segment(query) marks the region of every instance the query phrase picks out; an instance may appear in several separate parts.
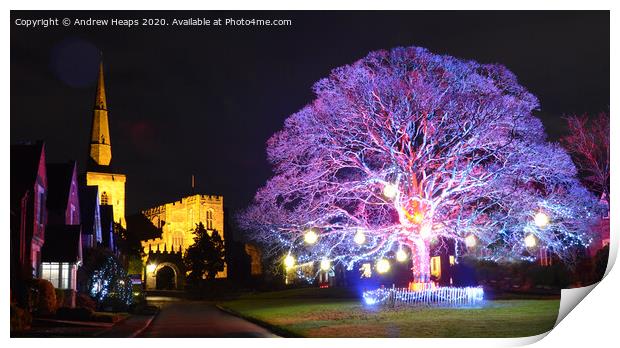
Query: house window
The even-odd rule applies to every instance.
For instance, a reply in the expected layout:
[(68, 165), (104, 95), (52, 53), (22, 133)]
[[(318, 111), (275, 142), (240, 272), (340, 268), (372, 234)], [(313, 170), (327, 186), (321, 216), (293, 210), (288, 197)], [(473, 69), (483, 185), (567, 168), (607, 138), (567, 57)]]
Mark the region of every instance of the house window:
[(51, 282), (55, 288), (59, 288), (60, 271), (60, 267), (59, 263), (43, 263), (42, 266), (42, 278), (47, 280)]
[(55, 288), (60, 289), (67, 289), (71, 288), (70, 263), (42, 263), (42, 273), (41, 278), (45, 279), (51, 282)]
[(103, 205), (108, 205), (110, 200), (110, 199), (106, 191), (104, 191), (101, 195), (100, 204)]
[(69, 266), (71, 266), (67, 263), (61, 263), (61, 271), (60, 278), (61, 282), (60, 287), (62, 289), (69, 289), (70, 287), (70, 271)]

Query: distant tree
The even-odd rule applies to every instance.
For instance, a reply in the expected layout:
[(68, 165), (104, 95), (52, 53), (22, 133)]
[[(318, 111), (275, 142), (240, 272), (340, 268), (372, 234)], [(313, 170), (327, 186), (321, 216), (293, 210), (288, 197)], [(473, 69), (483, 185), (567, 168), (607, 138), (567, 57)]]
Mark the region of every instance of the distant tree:
[(595, 117), (589, 117), (585, 115), (578, 116), (574, 115), (566, 118), (568, 123), (569, 134), (561, 139), (562, 143), (571, 155), (579, 171), (579, 175), (582, 179), (584, 185), (588, 187), (590, 191), (600, 196), (605, 195), (609, 201), (610, 181), (610, 154), (609, 150), (610, 130), (609, 114), (605, 113), (601, 113)]
[(224, 258), (225, 254), (224, 243), (218, 232), (213, 230), (207, 231), (202, 223), (198, 223), (194, 232), (194, 244), (188, 248), (183, 259), (186, 268), (189, 273), (187, 279), (190, 284), (197, 284), (205, 275), (208, 280), (215, 278), (216, 274), (224, 269)]

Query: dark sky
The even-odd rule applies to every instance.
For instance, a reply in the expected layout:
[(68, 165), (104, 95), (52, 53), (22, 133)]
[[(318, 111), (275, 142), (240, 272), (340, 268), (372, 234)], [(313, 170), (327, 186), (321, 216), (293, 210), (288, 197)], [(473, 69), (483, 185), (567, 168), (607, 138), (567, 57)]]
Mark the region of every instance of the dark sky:
[[(518, 76), (520, 83), (541, 99), (540, 115), (552, 140), (563, 132), (562, 114), (609, 111), (610, 32), (608, 12), (292, 12), (67, 12), (13, 12), (11, 16), (11, 142), (40, 139), (46, 140), (49, 161), (78, 160), (83, 170), (88, 148), (99, 50), (103, 51), (110, 118), (113, 164), (127, 174), (126, 204), (129, 213), (177, 199), (190, 191), (190, 174), (196, 174), (199, 191), (224, 195), (226, 205), (234, 211), (247, 205), (272, 172), (265, 156), (265, 141), (283, 125), (284, 119), (312, 100), (311, 85), (336, 67), (351, 63), (373, 50), (415, 45), (425, 47), (434, 52), (483, 62), (504, 64)], [(15, 26), (15, 18), (73, 18), (269, 18), (291, 19), (294, 24), (284, 27), (68, 27), (28, 28)]]

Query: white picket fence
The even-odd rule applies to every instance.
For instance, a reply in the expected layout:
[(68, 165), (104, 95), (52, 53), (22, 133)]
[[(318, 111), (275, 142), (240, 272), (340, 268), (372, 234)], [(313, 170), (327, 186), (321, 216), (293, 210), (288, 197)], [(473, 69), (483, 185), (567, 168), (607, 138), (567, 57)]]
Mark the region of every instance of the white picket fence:
[(454, 306), (475, 306), (480, 305), (484, 298), (484, 292), (482, 287), (436, 287), (429, 284), (415, 290), (411, 290), (406, 288), (383, 288), (364, 292), (363, 296), (365, 303), (369, 305), (380, 304), (392, 307), (404, 305), (404, 306), (415, 305), (431, 305)]

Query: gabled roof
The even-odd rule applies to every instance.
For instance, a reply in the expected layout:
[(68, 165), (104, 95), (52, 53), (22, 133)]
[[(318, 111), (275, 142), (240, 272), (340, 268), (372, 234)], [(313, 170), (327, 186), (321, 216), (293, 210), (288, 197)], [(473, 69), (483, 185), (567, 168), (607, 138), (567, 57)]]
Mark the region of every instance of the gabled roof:
[(73, 175), (76, 165), (75, 161), (71, 161), (66, 163), (48, 163), (47, 168), (48, 188), (47, 205), (48, 209), (62, 212), (67, 208)]
[(42, 249), (42, 262), (77, 262), (82, 260), (81, 243), (81, 232), (80, 225), (48, 225), (45, 234), (45, 242)]
[(25, 191), (33, 187), (37, 175), (42, 154), (44, 150), (44, 142), (37, 142), (33, 144), (27, 144), (11, 145), (10, 160), (10, 174), (11, 196), (11, 201), (13, 202), (21, 197)]

